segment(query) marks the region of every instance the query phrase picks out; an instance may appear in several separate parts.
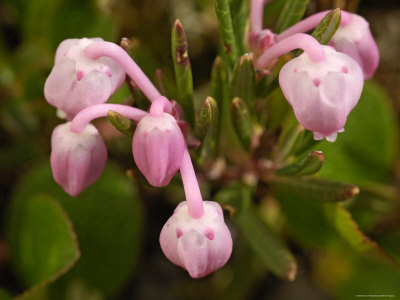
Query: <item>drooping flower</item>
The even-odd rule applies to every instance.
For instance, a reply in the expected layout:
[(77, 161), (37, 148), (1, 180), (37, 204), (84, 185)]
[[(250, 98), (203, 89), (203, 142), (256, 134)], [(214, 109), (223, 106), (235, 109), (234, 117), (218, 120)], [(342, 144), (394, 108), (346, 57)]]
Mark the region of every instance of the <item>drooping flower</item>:
[(367, 79), (372, 77), (378, 66), (379, 62), (379, 51), (375, 41), (370, 31), (369, 24), (364, 18), (358, 15), (348, 13), (351, 17), (351, 21), (343, 26), (340, 26), (330, 41), (330, 45), (334, 46), (337, 51), (345, 53), (357, 61), (360, 65), (364, 73), (364, 77)]
[(204, 215), (199, 218), (193, 218), (189, 215), (187, 201), (179, 203), (173, 214), (169, 219), (164, 226), (160, 235), (160, 243), (162, 250), (168, 259), (177, 265), (187, 270), (192, 278), (201, 278), (215, 271), (225, 265), (231, 255), (232, 249), (232, 239), (228, 228), (225, 223), (221, 207), (218, 203), (210, 201), (204, 201)]
[(160, 187), (167, 185), (178, 170), (180, 168), (185, 148), (185, 143), (184, 138), (175, 118), (167, 113), (162, 113), (161, 116), (155, 116), (151, 114), (147, 115), (140, 120), (134, 134), (132, 147), (134, 159), (139, 169), (153, 186)]
[(348, 55), (335, 51), (331, 46), (322, 46), (325, 53), (325, 59), (318, 62), (312, 61), (308, 56), (306, 52), (286, 63), (280, 71), (279, 82), (284, 95), (287, 100), (292, 107), (299, 122), (307, 129), (313, 131), (314, 135), (314, 139), (319, 140), (325, 137), (329, 141), (335, 141), (338, 132), (342, 132), (348, 115), (358, 102), (362, 91), (364, 79), (362, 71), (358, 63)]
[(51, 143), (52, 148), (50, 161), (53, 175), (56, 182), (63, 188), (65, 192), (74, 197), (81, 193), (85, 189), (99, 178), (105, 166), (107, 159), (107, 151), (103, 140), (94, 126), (89, 123), (82, 132), (78, 133), (71, 131), (71, 122), (67, 122), (56, 127), (53, 132)]
[(58, 47), (55, 58), (55, 64), (49, 76), (46, 81), (44, 92), (46, 100), (52, 105), (58, 108), (60, 113), (70, 120), (81, 110), (89, 106), (106, 102), (111, 95), (121, 86), (125, 78), (125, 72), (121, 66), (112, 59), (108, 57), (101, 57), (94, 60), (85, 55), (84, 51), (90, 45), (95, 42), (104, 41), (100, 38), (96, 38), (90, 39), (85, 38), (81, 39), (69, 39), (62, 42)]

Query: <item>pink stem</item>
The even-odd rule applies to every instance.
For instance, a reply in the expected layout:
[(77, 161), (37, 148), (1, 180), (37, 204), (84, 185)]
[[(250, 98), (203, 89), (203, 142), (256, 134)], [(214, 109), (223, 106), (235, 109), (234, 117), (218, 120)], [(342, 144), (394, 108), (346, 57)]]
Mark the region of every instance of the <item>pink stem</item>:
[(201, 218), (204, 214), (204, 207), (202, 198), (197, 179), (194, 170), (190, 156), (187, 147), (184, 153), (182, 162), (180, 170), (188, 207), (188, 211), (189, 215), (193, 218)]
[(136, 63), (132, 59), (125, 50), (124, 50), (119, 46), (113, 43), (109, 42), (96, 42), (86, 47), (85, 54), (92, 59), (96, 59), (102, 56), (110, 57), (118, 63), (134, 81), (137, 85), (143, 92), (151, 102), (156, 98), (161, 95), (148, 78)]
[(162, 117), (164, 112), (164, 110), (169, 113), (173, 112), (172, 111), (172, 107), (170, 103), (165, 96), (161, 96), (153, 100), (151, 105), (150, 110), (149, 112), (151, 116), (156, 117)]
[(252, 0), (251, 4), (250, 21), (251, 28), (251, 32), (258, 33), (262, 30), (263, 22), (263, 9), (264, 3), (268, 1), (269, 0)]
[[(301, 33), (309, 31), (317, 26), (320, 22), (330, 11), (322, 11), (324, 12), (317, 13), (297, 23), (284, 31), (277, 36), (277, 41), (280, 41), (292, 35), (297, 33)], [(341, 13), (341, 21), (340, 26), (343, 27), (347, 25), (352, 22), (352, 14), (342, 10)]]
[(255, 63), (255, 67), (260, 69), (267, 66), (275, 59), (286, 53), (298, 48), (303, 49), (312, 61), (317, 62), (325, 60), (325, 54), (322, 47), (318, 41), (311, 36), (303, 33), (298, 33), (293, 35), (292, 35), (281, 41), (277, 43), (268, 49), (257, 59)]
[(148, 113), (144, 111), (133, 107), (117, 104), (97, 104), (99, 105), (94, 105), (86, 108), (82, 110), (76, 115), (72, 121), (71, 126), (71, 131), (78, 133), (82, 132), (88, 123), (89, 123), (94, 119), (102, 117), (107, 117), (108, 111), (112, 110), (117, 112), (124, 116), (133, 120), (138, 121)]

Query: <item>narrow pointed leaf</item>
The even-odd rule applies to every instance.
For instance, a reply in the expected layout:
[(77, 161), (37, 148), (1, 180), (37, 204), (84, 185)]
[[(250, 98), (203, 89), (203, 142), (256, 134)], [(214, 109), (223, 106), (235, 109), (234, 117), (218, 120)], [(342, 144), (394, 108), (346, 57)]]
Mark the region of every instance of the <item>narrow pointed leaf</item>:
[(233, 29), (238, 50), (238, 55), (245, 54), (246, 50), (244, 43), (245, 34), (247, 19), (249, 14), (245, 0), (230, 0), (230, 8), (232, 20)]
[(303, 18), (304, 14), (309, 2), (309, 0), (287, 0), (283, 9), (280, 15), (276, 25), (275, 31), (279, 33), (300, 21)]
[(248, 189), (238, 186), (231, 186), (220, 191), (215, 198), (224, 208), (229, 208), (233, 213), (232, 221), (236, 222), (241, 232), (249, 244), (251, 248), (269, 270), (282, 279), (291, 281), (294, 280), (297, 272), (297, 265), (295, 259), (289, 249), (279, 237), (261, 220), (251, 202), (251, 195)]
[(215, 0), (215, 8), (220, 34), (222, 39), (225, 52), (229, 59), (231, 66), (233, 66), (237, 59), (238, 55), (238, 51), (232, 21), (230, 8), (229, 4), (229, 0)]
[(296, 145), (294, 150), (294, 154), (297, 155), (303, 154), (305, 152), (311, 149), (321, 142), (321, 141), (314, 140), (312, 131), (306, 130), (305, 130), (304, 134), (300, 140)]
[(193, 96), (193, 87), (192, 72), (188, 52), (188, 45), (185, 33), (182, 25), (179, 20), (176, 20), (173, 26), (171, 36), (171, 49), (178, 95), (177, 101), (181, 106), (185, 114), (185, 119), (193, 128), (194, 124), (195, 116)]
[(277, 148), (275, 152), (275, 157), (278, 161), (282, 161), (284, 160), (292, 154), (296, 148), (304, 133), (305, 129), (301, 125), (297, 125), (289, 130), (281, 136), (280, 140), (279, 140)]
[(368, 258), (371, 258), (388, 263), (389, 265), (393, 265), (398, 268), (400, 268), (400, 261), (397, 260), (384, 251), (379, 245), (368, 237), (360, 230), (358, 225), (352, 217), (350, 213), (338, 203), (339, 204), (326, 206), (325, 209), (328, 219), (334, 226), (334, 227), (345, 241), (357, 252), (362, 255)]
[(248, 150), (251, 145), (253, 135), (252, 120), (246, 105), (241, 98), (237, 97), (233, 99), (231, 106), (231, 115), (233, 127), (244, 149)]
[(211, 72), (211, 95), (216, 101), (219, 106), (222, 103), (224, 98), (228, 97), (228, 82), (227, 75), (224, 68), (221, 56), (217, 56), (214, 61)]
[(282, 190), (292, 190), (294, 194), (311, 200), (323, 202), (338, 202), (350, 199), (359, 193), (359, 188), (355, 185), (318, 178), (306, 178), (284, 177), (276, 177), (272, 179), (272, 185), (276, 188), (278, 193)]
[(286, 176), (292, 176), (311, 175), (317, 173), (323, 165), (324, 158), (324, 154), (319, 151), (313, 151), (289, 165), (277, 170), (275, 175)]
[(136, 125), (133, 121), (118, 113), (114, 111), (110, 110), (107, 115), (110, 122), (114, 127), (122, 133), (129, 136), (132, 136), (136, 127)]
[(217, 150), (219, 139), (219, 109), (217, 104), (215, 100), (211, 97), (207, 97), (200, 111), (200, 115), (196, 124), (195, 136), (201, 143), (198, 149), (198, 155), (209, 156), (215, 157)]
[(260, 218), (252, 208), (244, 212), (243, 212), (235, 219), (243, 235), (247, 240), (252, 249), (256, 253), (267, 268), (277, 276), (285, 280), (292, 281), (294, 280), (297, 272), (297, 264), (291, 252), (279, 237), (270, 229), (267, 226)]
[(321, 44), (326, 45), (331, 39), (335, 33), (339, 26), (341, 21), (341, 12), (339, 8), (337, 8), (328, 13), (321, 21), (314, 30), (312, 34), (313, 37), (318, 40)]
[(200, 112), (199, 117), (197, 123), (196, 121), (195, 137), (201, 141), (204, 139), (207, 133), (212, 121), (215, 119), (217, 112), (217, 105), (215, 101), (212, 97), (207, 97), (202, 106)]
[(233, 73), (233, 77), (231, 83), (232, 97), (238, 97), (242, 99), (247, 105), (250, 109), (254, 106), (255, 90), (255, 73), (253, 64), (248, 54), (244, 54), (246, 55), (241, 56), (238, 61)]

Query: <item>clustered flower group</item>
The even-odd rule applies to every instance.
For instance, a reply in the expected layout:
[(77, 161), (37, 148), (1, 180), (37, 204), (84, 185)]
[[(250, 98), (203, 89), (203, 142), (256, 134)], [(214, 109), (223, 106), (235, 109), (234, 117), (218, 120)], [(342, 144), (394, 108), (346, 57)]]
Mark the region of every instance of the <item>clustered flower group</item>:
[[(167, 258), (188, 271), (192, 278), (203, 277), (222, 267), (229, 259), (232, 249), (232, 237), (225, 223), (221, 206), (217, 202), (203, 201), (184, 136), (178, 124), (171, 101), (162, 96), (128, 54), (118, 45), (95, 38), (89, 38), (64, 40), (58, 47), (55, 58), (55, 65), (46, 82), (44, 92), (46, 100), (58, 109), (58, 115), (68, 120), (54, 129), (52, 136), (51, 166), (55, 181), (69, 194), (75, 197), (100, 177), (107, 160), (107, 149), (97, 129), (90, 123), (93, 119), (106, 116), (112, 110), (138, 123), (133, 138), (132, 150), (134, 159), (139, 169), (152, 186), (161, 187), (168, 185), (175, 174), (180, 171), (187, 200), (180, 203), (161, 231), (160, 238), (161, 247)], [(272, 68), (277, 58), (285, 53), (298, 48), (304, 49), (304, 53), (285, 64), (280, 72), (279, 83), (286, 98), (300, 123), (307, 129), (313, 131), (315, 139), (335, 140), (337, 133), (343, 131), (347, 116), (356, 105), (360, 97), (364, 79), (372, 76), (378, 64), (379, 54), (366, 21), (359, 16), (344, 12), (341, 25), (328, 46), (321, 46), (312, 36), (302, 33), (315, 27), (327, 12), (319, 13), (302, 21), (278, 35), (268, 29), (262, 30), (262, 11), (265, 0), (253, 0), (250, 14), (251, 28), (248, 43), (255, 59), (255, 68)], [(126, 74), (130, 77), (149, 99), (151, 105), (148, 112), (130, 106), (104, 103), (124, 82)]]

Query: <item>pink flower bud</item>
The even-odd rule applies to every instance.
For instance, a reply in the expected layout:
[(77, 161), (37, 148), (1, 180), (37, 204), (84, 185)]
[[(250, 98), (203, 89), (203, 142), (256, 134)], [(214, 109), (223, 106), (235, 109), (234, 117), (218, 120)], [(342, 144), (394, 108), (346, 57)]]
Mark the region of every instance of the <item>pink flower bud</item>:
[(52, 105), (58, 108), (65, 115), (67, 119), (71, 119), (81, 110), (89, 106), (106, 102), (111, 95), (121, 86), (125, 78), (125, 72), (122, 67), (109, 57), (101, 57), (94, 60), (88, 57), (84, 53), (85, 48), (94, 42), (103, 41), (99, 38), (88, 39), (84, 38), (82, 39), (69, 39), (62, 42), (58, 47), (55, 58), (55, 65), (46, 81), (44, 92), (46, 100)]
[(277, 35), (272, 32), (272, 31), (268, 29), (265, 29), (259, 32), (250, 32), (248, 37), (248, 41), (249, 47), (254, 54), (258, 57), (259, 56), (266, 50), (275, 44), (276, 42)]
[(140, 120), (134, 134), (133, 141), (133, 154), (135, 162), (150, 184), (157, 187), (161, 187), (167, 185), (178, 170), (180, 168), (185, 148), (185, 142), (181, 131), (175, 119), (167, 113), (164, 113), (160, 116), (147, 115)]
[(232, 249), (232, 239), (228, 228), (225, 223), (221, 207), (218, 203), (210, 201), (204, 201), (204, 215), (196, 219), (189, 216), (188, 211), (187, 201), (180, 203), (173, 214), (164, 226), (160, 235), (160, 243), (162, 250), (167, 258), (175, 264), (187, 270), (192, 278), (201, 278), (215, 271), (225, 265), (231, 255)]
[(81, 133), (77, 133), (70, 130), (71, 122), (67, 122), (56, 127), (53, 132), (52, 137), (51, 165), (53, 176), (56, 182), (63, 188), (65, 192), (74, 197), (81, 193), (85, 189), (99, 178), (105, 166), (107, 159), (107, 151), (103, 140), (94, 126), (90, 124), (86, 125), (85, 129)]
[(364, 73), (364, 77), (367, 79), (372, 77), (378, 66), (379, 62), (379, 50), (369, 28), (369, 24), (365, 19), (360, 16), (355, 14), (351, 14), (351, 22), (343, 26), (340, 26), (330, 42), (330, 45), (334, 46), (337, 51), (345, 53), (357, 61), (360, 65)]
[(358, 102), (361, 95), (364, 80), (362, 71), (359, 65), (354, 59), (343, 53), (337, 52), (332, 48), (328, 46), (322, 46), (325, 53), (326, 58), (319, 62), (314, 62), (304, 53), (285, 64), (280, 71), (279, 82), (284, 95), (287, 100), (292, 107), (297, 118), (301, 125), (314, 132), (314, 139), (319, 140), (325, 137), (329, 141), (334, 142), (338, 132), (342, 132), (348, 115)]

